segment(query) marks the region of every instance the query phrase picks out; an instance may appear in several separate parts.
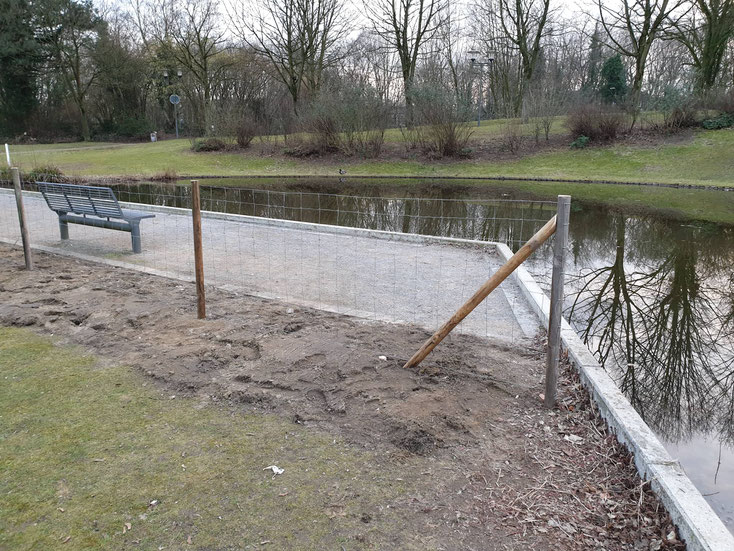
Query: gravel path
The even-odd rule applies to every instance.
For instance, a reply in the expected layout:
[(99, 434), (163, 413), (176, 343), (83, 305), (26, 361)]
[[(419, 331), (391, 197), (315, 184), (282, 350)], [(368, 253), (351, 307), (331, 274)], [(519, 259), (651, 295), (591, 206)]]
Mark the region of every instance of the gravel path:
[[(429, 330), (437, 329), (501, 264), (501, 258), (493, 249), (440, 243), (413, 243), (339, 234), (324, 225), (317, 231), (305, 231), (299, 228), (270, 226), (239, 220), (222, 220), (205, 216), (203, 223), (205, 274), (206, 284), (225, 285), (245, 293), (369, 319), (414, 324)], [(154, 219), (145, 220), (141, 223), (143, 254), (132, 254), (129, 233), (78, 225), (69, 225), (70, 241), (61, 242), (56, 216), (37, 195), (25, 195), (25, 202), (32, 243), (65, 252), (124, 262), (137, 269), (165, 271), (179, 276), (193, 277), (193, 242), (190, 216), (174, 213), (157, 213)], [(536, 337), (539, 324), (515, 284), (507, 281), (458, 327), (459, 332), (513, 342)], [(14, 196), (0, 191), (0, 240), (13, 243), (20, 243)]]

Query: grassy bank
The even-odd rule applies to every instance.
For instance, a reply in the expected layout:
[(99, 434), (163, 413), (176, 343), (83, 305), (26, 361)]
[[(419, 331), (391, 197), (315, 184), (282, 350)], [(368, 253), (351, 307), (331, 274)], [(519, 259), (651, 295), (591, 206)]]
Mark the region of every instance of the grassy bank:
[[(273, 549), (337, 549), (354, 543), (349, 536), (373, 532), (359, 517), (389, 502), (405, 488), (409, 476), (378, 463), (370, 453), (358, 452), (330, 437), (315, 434), (275, 416), (242, 414), (228, 408), (197, 404), (193, 400), (160, 393), (140, 375), (124, 367), (100, 365), (93, 358), (73, 348), (59, 347), (26, 330), (0, 328), (0, 364), (5, 379), (0, 387), (0, 438), (5, 453), (0, 455), (0, 549), (231, 549), (258, 548), (268, 541)], [(375, 524), (375, 529), (392, 531), (393, 516)], [(275, 463), (286, 470), (280, 477), (262, 469)]]
[(187, 139), (138, 144), (67, 144), (16, 146), (12, 148), (14, 163), (24, 169), (50, 164), (58, 166), (64, 173), (85, 176), (152, 176), (172, 169), (179, 175), (243, 176), (252, 175), (335, 175), (341, 166), (354, 176), (392, 175), (401, 176), (499, 176), (584, 179), (712, 185), (732, 185), (734, 178), (734, 130), (700, 131), (690, 142), (647, 147), (639, 145), (621, 145), (581, 150), (566, 149), (498, 161), (470, 160), (447, 160), (430, 162), (417, 158), (381, 160), (366, 160), (353, 157), (294, 159), (280, 155), (260, 156), (255, 149), (241, 153), (193, 153)]
[[(245, 152), (193, 153), (187, 139), (139, 144), (67, 144), (19, 146), (12, 149), (15, 163), (25, 170), (44, 165), (55, 165), (65, 174), (92, 177), (128, 177), (147, 178), (166, 173), (187, 176), (337, 176), (341, 167), (350, 176), (411, 176), (427, 178), (454, 177), (502, 177), (605, 180), (629, 182), (731, 186), (734, 182), (734, 130), (699, 131), (690, 139), (660, 145), (628, 144), (580, 150), (563, 149), (492, 160), (475, 159), (430, 161), (417, 157), (366, 160), (354, 157), (331, 156), (324, 158), (295, 159), (279, 153), (260, 155), (256, 146)], [(500, 185), (544, 196), (570, 192), (578, 200), (633, 210), (662, 210), (683, 218), (734, 224), (734, 204), (730, 194), (601, 185), (525, 182), (505, 182)], [(488, 138), (501, 132), (500, 122), (492, 121), (479, 129), (478, 136)], [(396, 130), (387, 135), (389, 141), (401, 140)]]

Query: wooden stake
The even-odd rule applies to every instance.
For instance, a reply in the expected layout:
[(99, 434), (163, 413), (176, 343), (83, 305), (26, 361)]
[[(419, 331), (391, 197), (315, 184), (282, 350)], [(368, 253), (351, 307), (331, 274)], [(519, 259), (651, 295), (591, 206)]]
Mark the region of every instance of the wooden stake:
[(547, 223), (495, 273), (488, 279), (466, 303), (430, 338), (422, 346), (404, 366), (404, 368), (410, 368), (419, 365), (432, 350), (470, 313), (524, 261), (543, 243), (553, 234), (556, 228), (556, 218), (555, 216)]
[(553, 408), (556, 402), (558, 369), (560, 346), (560, 336), (564, 290), (564, 279), (565, 253), (568, 242), (568, 237), (571, 197), (567, 195), (558, 195), (557, 228), (554, 245), (553, 267), (548, 335), (548, 347), (546, 361), (545, 394), (544, 403), (546, 407)]
[(25, 212), (23, 202), (20, 177), (18, 168), (13, 167), (11, 170), (20, 227), (25, 261), (25, 266), (27, 270), (33, 270), (33, 263), (27, 226)]
[(201, 217), (200, 202), (200, 192), (198, 180), (192, 180), (192, 213), (195, 262), (195, 270), (197, 294), (197, 308), (198, 318), (202, 319), (206, 318), (205, 294), (204, 279), (203, 255), (202, 240)]

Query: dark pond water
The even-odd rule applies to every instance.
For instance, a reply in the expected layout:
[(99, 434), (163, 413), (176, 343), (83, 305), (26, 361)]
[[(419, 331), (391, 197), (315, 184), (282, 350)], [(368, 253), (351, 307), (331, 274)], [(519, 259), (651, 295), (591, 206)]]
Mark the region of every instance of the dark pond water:
[[(729, 527), (734, 532), (734, 242), (734, 230), (649, 217), (632, 216), (574, 205), (571, 218), (570, 246), (565, 313), (591, 349), (610, 372), (640, 414), (655, 431)], [(389, 182), (373, 183), (297, 180), (228, 180), (215, 182), (203, 181), (202, 195), (203, 209), (234, 213), (378, 229), (454, 237), (503, 241), (516, 249), (555, 213), (553, 203), (530, 202), (510, 191), (461, 186), (455, 181)], [(116, 187), (120, 200), (190, 207), (189, 186), (143, 184)], [(550, 247), (544, 248), (531, 259), (528, 268), (546, 287), (549, 281)], [(218, 187), (225, 183), (242, 189)]]

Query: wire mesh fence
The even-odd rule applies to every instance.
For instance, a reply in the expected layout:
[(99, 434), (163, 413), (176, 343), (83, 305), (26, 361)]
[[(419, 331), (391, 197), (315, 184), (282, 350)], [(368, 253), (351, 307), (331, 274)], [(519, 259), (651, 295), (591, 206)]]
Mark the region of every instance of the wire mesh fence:
[[(284, 191), (201, 185), (202, 210), (206, 211), (331, 225), (417, 234), (503, 242), (515, 248), (520, 246), (555, 213), (555, 201), (496, 199), (448, 199), (405, 197), (374, 197), (298, 191)], [(191, 189), (189, 185), (142, 183), (110, 185), (120, 201), (143, 204), (191, 209)], [(29, 182), (23, 184), (27, 191), (36, 191), (35, 183)]]
[[(207, 284), (225, 286), (236, 291), (373, 320), (412, 323), (431, 330), (439, 326), (504, 262), (492, 246), (476, 242), (498, 241), (516, 250), (555, 214), (555, 203), (546, 201), (470, 200), (356, 196), (295, 191), (201, 186), (204, 263)], [(90, 225), (82, 219), (68, 225), (69, 239), (62, 239), (58, 216), (41, 197), (34, 182), (23, 183), (31, 244), (55, 251), (121, 263), (151, 273), (194, 279), (190, 186), (170, 184), (111, 184), (123, 210), (132, 210), (156, 215), (140, 221), (141, 254), (133, 254), (130, 233)], [(538, 322), (516, 285), (508, 280), (460, 325), (459, 332), (511, 341), (536, 335)], [(13, 195), (0, 191), (0, 239), (17, 244), (19, 235)], [(404, 234), (442, 236), (476, 241), (454, 242), (400, 238)], [(376, 238), (374, 234), (344, 228), (395, 232)], [(7, 180), (0, 182), (2, 189), (13, 185)]]

